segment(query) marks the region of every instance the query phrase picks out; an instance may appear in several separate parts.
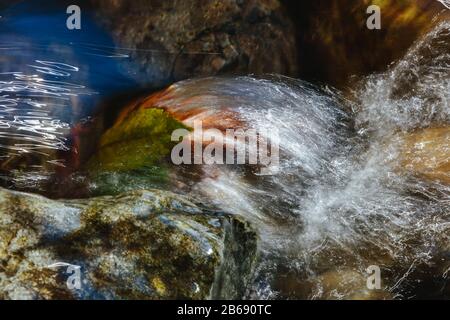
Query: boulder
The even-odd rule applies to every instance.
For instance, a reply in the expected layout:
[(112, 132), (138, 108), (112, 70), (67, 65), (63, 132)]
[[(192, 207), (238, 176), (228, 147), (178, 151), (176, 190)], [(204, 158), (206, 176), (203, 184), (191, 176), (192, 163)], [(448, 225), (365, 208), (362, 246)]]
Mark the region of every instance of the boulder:
[(80, 200), (55, 201), (40, 196), (0, 189), (0, 299), (173, 299), (242, 298), (251, 279), (256, 253), (257, 240), (255, 234), (247, 223), (236, 217), (206, 210), (184, 197), (168, 192), (158, 190), (136, 191), (113, 197), (103, 197)]
[[(341, 87), (346, 87), (354, 75), (359, 76), (369, 74), (373, 72), (386, 70), (389, 64), (402, 57), (411, 45), (438, 22), (445, 14), (438, 19), (434, 19), (445, 7), (436, 0), (363, 0), (359, 1), (347, 0), (315, 0), (305, 1), (283, 0), (297, 23), (298, 35), (297, 41), (299, 48), (299, 70), (301, 78), (307, 80), (316, 80)], [(381, 11), (381, 29), (370, 30), (367, 26), (367, 20), (370, 15), (366, 11), (370, 5), (378, 5)]]
[(297, 74), (297, 50), (293, 24), (278, 0), (241, 1), (237, 0), (191, 0), (179, 1), (151, 0), (127, 1), (91, 0), (99, 19), (112, 33), (118, 47), (130, 49), (127, 53), (140, 67), (146, 83), (150, 83), (154, 87), (163, 86), (185, 78), (220, 74), (277, 73), (294, 76)]

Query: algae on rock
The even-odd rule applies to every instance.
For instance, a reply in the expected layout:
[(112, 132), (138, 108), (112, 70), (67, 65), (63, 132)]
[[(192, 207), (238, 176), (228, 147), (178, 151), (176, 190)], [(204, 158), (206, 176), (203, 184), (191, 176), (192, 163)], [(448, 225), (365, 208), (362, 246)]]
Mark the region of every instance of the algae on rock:
[(136, 169), (145, 166), (151, 166), (155, 165), (164, 157), (170, 154), (171, 147), (175, 144), (171, 140), (172, 132), (177, 129), (186, 128), (182, 123), (174, 119), (162, 109), (150, 108), (146, 109), (139, 109), (132, 112), (124, 119), (120, 120), (104, 133), (100, 140), (99, 149), (96, 155), (90, 159), (87, 166), (90, 171), (122, 171)]
[(102, 135), (97, 151), (86, 164), (85, 168), (88, 173), (90, 183), (89, 188), (91, 195), (112, 195), (137, 189), (162, 188), (168, 181), (168, 168), (164, 160), (170, 153), (172, 148), (177, 142), (171, 141), (172, 132), (177, 129), (189, 129), (162, 109), (152, 108), (146, 108), (132, 111), (124, 117), (120, 119)]

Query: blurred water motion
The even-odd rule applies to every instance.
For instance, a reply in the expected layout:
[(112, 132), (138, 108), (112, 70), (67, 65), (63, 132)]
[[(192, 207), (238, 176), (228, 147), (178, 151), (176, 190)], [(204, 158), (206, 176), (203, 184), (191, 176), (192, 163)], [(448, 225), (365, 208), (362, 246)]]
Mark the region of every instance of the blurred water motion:
[[(207, 126), (217, 122), (220, 128), (242, 125), (265, 132), (277, 128), (280, 138), (280, 171), (272, 176), (256, 176), (241, 167), (225, 166), (202, 166), (188, 188), (191, 195), (229, 212), (243, 216), (258, 228), (262, 253), (260, 272), (251, 296), (259, 298), (317, 298), (348, 299), (449, 297), (446, 273), (448, 269), (450, 207), (449, 164), (450, 85), (449, 22), (442, 22), (412, 47), (406, 56), (384, 73), (367, 77), (356, 89), (351, 100), (344, 99), (340, 93), (333, 90), (323, 90), (307, 83), (285, 78), (260, 79), (247, 77), (194, 79), (176, 83), (164, 92), (149, 99), (148, 106), (163, 108), (186, 124), (194, 120), (206, 120)], [(383, 290), (368, 291), (364, 276), (369, 265), (379, 265), (383, 270)]]
[(67, 165), (67, 153), (71, 147), (71, 130), (76, 123), (87, 121), (104, 98), (137, 87), (135, 67), (128, 61), (128, 54), (126, 49), (115, 48), (107, 33), (97, 26), (88, 12), (84, 11), (82, 30), (68, 30), (65, 25), (67, 17), (63, 3), (57, 4), (46, 1), (40, 2), (38, 6), (36, 1), (26, 1), (13, 6), (1, 12), (0, 25), (0, 112), (0, 170), (4, 186), (41, 190), (38, 182), (45, 182), (54, 171)]

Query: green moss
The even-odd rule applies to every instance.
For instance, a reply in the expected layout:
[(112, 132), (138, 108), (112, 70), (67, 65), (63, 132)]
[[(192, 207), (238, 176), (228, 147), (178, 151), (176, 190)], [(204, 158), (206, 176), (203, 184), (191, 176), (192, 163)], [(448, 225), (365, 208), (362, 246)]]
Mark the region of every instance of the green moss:
[(91, 172), (114, 171), (112, 172), (133, 170), (147, 166), (155, 166), (165, 157), (170, 154), (172, 147), (177, 143), (171, 141), (172, 132), (177, 129), (188, 129), (188, 128), (161, 109), (150, 108), (148, 109), (141, 109), (134, 111), (123, 120), (117, 123), (103, 134), (100, 143), (98, 152), (88, 161), (87, 168)]
[(171, 141), (172, 132), (177, 129), (189, 129), (163, 110), (154, 108), (140, 109), (132, 112), (124, 119), (106, 131), (101, 138), (97, 153), (87, 162), (86, 169), (91, 180), (90, 187), (91, 195), (113, 195), (137, 189), (161, 188), (165, 186), (168, 181), (168, 172), (167, 165), (162, 160), (169, 155), (176, 142)]

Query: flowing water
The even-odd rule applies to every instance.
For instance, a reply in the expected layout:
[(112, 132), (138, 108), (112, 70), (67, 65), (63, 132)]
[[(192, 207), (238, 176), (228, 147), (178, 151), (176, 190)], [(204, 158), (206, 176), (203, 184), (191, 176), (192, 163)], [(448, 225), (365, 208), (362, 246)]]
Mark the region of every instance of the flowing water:
[[(280, 155), (279, 171), (271, 175), (260, 176), (247, 166), (205, 165), (196, 170), (196, 178), (185, 187), (173, 187), (176, 191), (188, 193), (202, 202), (231, 213), (241, 215), (252, 222), (259, 231), (261, 255), (253, 285), (248, 292), (248, 298), (414, 298), (448, 298), (450, 294), (447, 279), (450, 262), (450, 187), (447, 180), (427, 179), (404, 166), (400, 160), (405, 137), (423, 128), (450, 126), (450, 24), (444, 21), (414, 45), (403, 59), (382, 74), (372, 75), (361, 81), (351, 94), (343, 94), (331, 88), (320, 88), (302, 81), (275, 76), (260, 78), (243, 77), (188, 80), (172, 85), (170, 96), (157, 106), (188, 114), (190, 109), (201, 108), (197, 118), (214, 115), (224, 125), (238, 123), (246, 127), (271, 132), (271, 128), (277, 128), (279, 133)], [(6, 12), (0, 20), (0, 152), (4, 186), (42, 192), (40, 183), (66, 164), (60, 154), (70, 150), (70, 130), (79, 122), (87, 121), (103, 98), (145, 83), (137, 81), (135, 66), (129, 61), (126, 49), (113, 48), (112, 41), (99, 28), (97, 34), (91, 34), (93, 46), (85, 34), (80, 40), (72, 33), (57, 34), (49, 38), (49, 30), (42, 30), (55, 15), (36, 14), (33, 19)], [(372, 265), (380, 266), (382, 273), (382, 290), (371, 291), (366, 288), (366, 269)], [(439, 148), (450, 155), (448, 139)]]
[[(274, 77), (269, 79), (241, 78), (211, 78), (181, 82), (171, 87), (170, 94), (156, 105), (178, 114), (193, 114), (183, 120), (187, 125), (200, 118), (211, 123), (211, 114), (220, 114), (212, 122), (236, 123), (262, 131), (278, 128), (281, 160), (278, 174), (263, 176), (231, 166), (203, 166), (200, 181), (193, 185), (190, 192), (203, 200), (208, 199), (223, 210), (242, 215), (253, 222), (260, 232), (262, 256), (260, 275), (250, 295), (258, 297), (337, 298), (380, 298), (447, 297), (448, 233), (450, 218), (450, 187), (447, 181), (424, 179), (407, 170), (400, 161), (401, 147), (405, 136), (421, 128), (449, 126), (450, 105), (450, 24), (443, 23), (415, 45), (405, 57), (386, 73), (367, 77), (353, 93), (353, 99), (344, 99), (340, 93), (321, 89), (300, 81)], [(366, 290), (366, 269), (373, 265), (379, 266), (383, 274), (383, 290), (375, 293)], [(445, 141), (437, 146), (445, 155), (450, 155), (448, 130)], [(336, 285), (348, 281), (346, 285)]]

